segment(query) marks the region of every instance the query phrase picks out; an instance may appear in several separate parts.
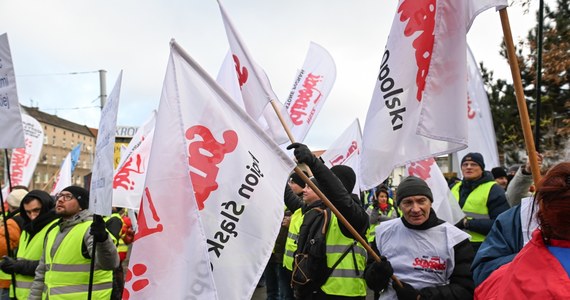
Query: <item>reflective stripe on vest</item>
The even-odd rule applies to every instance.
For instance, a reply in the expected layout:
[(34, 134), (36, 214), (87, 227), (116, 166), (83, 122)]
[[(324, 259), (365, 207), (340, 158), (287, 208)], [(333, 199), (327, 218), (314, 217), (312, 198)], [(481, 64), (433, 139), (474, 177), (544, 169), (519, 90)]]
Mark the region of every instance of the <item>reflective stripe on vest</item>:
[[(478, 186), (469, 194), (462, 208), (463, 211), (469, 219), (489, 219), (487, 204), (489, 193), (491, 189), (496, 183), (495, 181), (489, 181)], [(471, 235), (470, 242), (483, 242), (487, 236), (473, 231), (466, 230)], [(460, 187), (462, 184), (462, 182), (458, 182), (451, 190), (458, 202), (460, 198)]]
[(288, 233), (285, 245), (285, 250), (283, 258), (283, 266), (292, 272), (293, 261), (294, 261), (293, 255), (297, 248), (297, 244), (299, 231), (303, 221), (303, 216), (301, 207), (292, 214)]
[[(334, 295), (351, 297), (362, 296), (366, 296), (366, 285), (363, 276), (367, 258), (365, 249), (358, 242), (340, 262), (325, 283), (320, 289), (328, 295)], [(353, 244), (354, 240), (343, 235), (338, 224), (338, 220), (334, 214), (332, 214), (330, 223), (326, 238), (327, 265), (330, 269), (342, 255), (349, 245)]]
[[(43, 252), (43, 244), (47, 233), (53, 224), (57, 223), (58, 219), (56, 219), (46, 225), (30, 239), (30, 235), (27, 231), (23, 231), (20, 237), (19, 246), (17, 250), (17, 258), (22, 259), (35, 261), (39, 261)], [(16, 299), (27, 299), (29, 295), (34, 276), (29, 276), (16, 273)], [(10, 289), (10, 297), (14, 298), (14, 289)]]
[[(44, 282), (45, 286), (43, 297), (51, 300), (58, 299), (70, 299), (70, 297), (81, 299), (87, 298), (91, 259), (87, 259), (83, 257), (82, 250), (83, 239), (85, 234), (93, 221), (86, 221), (76, 225), (68, 232), (55, 252), (52, 257), (54, 242), (59, 230), (56, 229), (48, 232), (45, 249), (45, 261), (46, 269)], [(111, 294), (112, 284), (112, 270), (101, 270), (97, 268), (94, 270), (93, 283), (93, 290), (92, 295), (93, 299), (109, 299)]]

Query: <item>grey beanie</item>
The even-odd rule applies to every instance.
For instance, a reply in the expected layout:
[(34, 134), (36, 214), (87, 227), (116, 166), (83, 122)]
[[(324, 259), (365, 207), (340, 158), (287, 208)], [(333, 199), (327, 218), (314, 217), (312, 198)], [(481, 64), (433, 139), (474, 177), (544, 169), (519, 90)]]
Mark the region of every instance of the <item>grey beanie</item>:
[(430, 199), (431, 202), (433, 202), (433, 196), (431, 190), (425, 181), (420, 178), (413, 176), (409, 176), (402, 180), (397, 189), (396, 198), (397, 205), (399, 206), (402, 200), (407, 197), (420, 195), (425, 196)]

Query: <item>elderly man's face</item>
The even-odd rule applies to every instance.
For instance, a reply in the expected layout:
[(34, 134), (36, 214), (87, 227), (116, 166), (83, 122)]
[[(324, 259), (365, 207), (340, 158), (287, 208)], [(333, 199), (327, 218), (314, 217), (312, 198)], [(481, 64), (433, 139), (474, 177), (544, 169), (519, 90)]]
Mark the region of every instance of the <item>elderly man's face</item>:
[(462, 174), (464, 179), (469, 180), (475, 180), (480, 178), (483, 174), (483, 170), (480, 165), (472, 161), (466, 161), (462, 163), (461, 168)]
[(412, 225), (420, 225), (427, 221), (429, 217), (432, 204), (429, 198), (422, 195), (412, 196), (404, 198), (401, 202), (399, 206), (401, 210), (406, 221)]

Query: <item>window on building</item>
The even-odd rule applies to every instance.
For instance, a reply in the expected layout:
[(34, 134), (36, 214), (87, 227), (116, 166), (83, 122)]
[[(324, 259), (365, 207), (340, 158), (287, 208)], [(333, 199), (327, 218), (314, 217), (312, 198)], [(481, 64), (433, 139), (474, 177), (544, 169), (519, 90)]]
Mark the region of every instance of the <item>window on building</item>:
[(64, 129), (63, 134), (64, 135), (66, 135), (66, 131)]
[(48, 139), (49, 141), (49, 139), (47, 135), (44, 135), (44, 142), (43, 140), (44, 145), (49, 143)]
[(45, 173), (44, 176), (44, 181), (43, 179), (44, 184), (48, 182), (49, 180), (49, 173)]
[(74, 146), (74, 142), (72, 140), (70, 143), (70, 147), (72, 150)]
[(56, 132), (56, 128), (54, 126), (53, 128), (53, 132), (55, 133)]
[(41, 173), (36, 173), (34, 177), (35, 177), (34, 180), (35, 183), (38, 184), (40, 183), (41, 177)]
[(57, 165), (57, 157), (58, 156), (54, 155), (52, 157), (52, 163), (53, 165)]
[(55, 146), (56, 137), (55, 134), (52, 138), (52, 145)]
[(64, 137), (62, 140), (62, 147), (65, 148), (66, 148), (66, 140)]

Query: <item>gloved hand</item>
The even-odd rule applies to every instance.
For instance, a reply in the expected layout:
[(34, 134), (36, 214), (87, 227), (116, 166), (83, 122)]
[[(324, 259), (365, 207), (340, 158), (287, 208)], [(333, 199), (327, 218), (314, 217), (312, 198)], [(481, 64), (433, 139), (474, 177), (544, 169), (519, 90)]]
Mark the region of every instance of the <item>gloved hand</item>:
[(291, 145), (287, 146), (287, 150), (294, 149), (294, 155), (298, 163), (303, 163), (310, 167), (314, 165), (317, 159), (315, 156), (306, 145), (299, 143), (292, 143)]
[(108, 233), (106, 230), (106, 226), (102, 216), (98, 215), (94, 215), (93, 218), (93, 222), (91, 225), (90, 229), (90, 233), (93, 237), (94, 242), (100, 243), (106, 241), (108, 238)]
[(454, 225), (457, 227), (457, 228), (463, 230), (463, 229), (467, 229), (466, 224), (467, 222), (467, 218), (464, 218), (462, 219)]
[(3, 260), (0, 265), (0, 269), (4, 272), (8, 274), (12, 274), (17, 270), (15, 270), (17, 266), (17, 260), (8, 256), (4, 256), (3, 259)]
[(402, 281), (401, 282), (403, 286), (404, 287), (400, 287), (394, 282), (392, 286), (396, 292), (397, 296), (399, 300), (417, 300), (419, 295), (419, 292), (414, 288), (410, 285)]
[(381, 257), (381, 261), (379, 262), (374, 261), (373, 263), (367, 266), (364, 273), (364, 277), (367, 284), (369, 288), (373, 290), (378, 292), (385, 289), (388, 285), (391, 277), (393, 274), (393, 269), (390, 262), (385, 257)]

